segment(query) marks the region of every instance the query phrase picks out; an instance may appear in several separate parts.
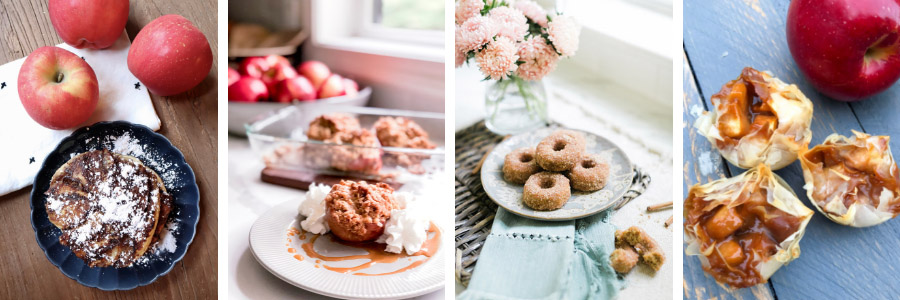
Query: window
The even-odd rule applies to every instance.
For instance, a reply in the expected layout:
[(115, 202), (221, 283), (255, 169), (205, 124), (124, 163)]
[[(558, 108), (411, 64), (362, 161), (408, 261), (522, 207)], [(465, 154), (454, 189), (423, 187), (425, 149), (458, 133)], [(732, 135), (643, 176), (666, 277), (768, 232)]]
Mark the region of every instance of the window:
[(398, 28), (420, 30), (431, 30), (444, 31), (444, 14), (445, 8), (443, 0), (375, 0), (373, 3), (373, 23), (389, 28)]
[(421, 45), (443, 45), (444, 17), (445, 9), (443, 0), (375, 0), (366, 2), (364, 15), (366, 19), (361, 23), (357, 31), (357, 36), (378, 39), (396, 41)]
[(361, 53), (391, 56), (400, 58), (433, 62), (444, 62), (445, 0), (313, 0), (311, 4), (311, 14), (312, 40), (316, 46)]

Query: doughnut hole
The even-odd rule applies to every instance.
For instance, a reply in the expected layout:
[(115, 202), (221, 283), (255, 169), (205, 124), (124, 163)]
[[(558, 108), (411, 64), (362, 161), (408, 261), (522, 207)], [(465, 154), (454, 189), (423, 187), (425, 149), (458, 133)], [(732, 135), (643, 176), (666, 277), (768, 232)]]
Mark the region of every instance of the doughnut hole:
[(552, 188), (555, 184), (555, 180), (554, 180), (551, 178), (542, 178), (542, 179), (539, 186), (543, 189), (548, 189)]
[(581, 164), (582, 168), (589, 169), (596, 167), (596, 162), (595, 162), (592, 160), (583, 160)]
[(714, 239), (721, 240), (727, 237), (736, 231), (743, 225), (743, 221), (733, 208), (723, 206), (719, 208), (715, 214), (705, 223), (707, 233)]
[(531, 162), (534, 158), (531, 154), (524, 154), (519, 157), (520, 162), (525, 163)]
[(553, 148), (553, 150), (556, 151), (562, 151), (566, 146), (566, 142), (562, 140), (558, 140), (554, 143)]

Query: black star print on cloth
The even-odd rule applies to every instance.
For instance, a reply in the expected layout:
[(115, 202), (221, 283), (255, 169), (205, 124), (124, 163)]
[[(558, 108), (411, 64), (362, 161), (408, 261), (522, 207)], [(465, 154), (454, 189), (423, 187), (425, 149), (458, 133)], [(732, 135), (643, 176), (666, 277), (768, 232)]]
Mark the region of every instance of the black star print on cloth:
[(29, 164), (31, 164), (35, 162), (35, 158), (33, 157), (32, 156), (29, 160)]
[(85, 60), (85, 58), (83, 56), (79, 58), (83, 59), (81, 60)]
[(140, 82), (138, 82), (134, 84), (134, 86), (136, 90), (140, 90)]
[(0, 89), (2, 89), (6, 87), (7, 86), (6, 82), (2, 82), (1, 84), (0, 82)]

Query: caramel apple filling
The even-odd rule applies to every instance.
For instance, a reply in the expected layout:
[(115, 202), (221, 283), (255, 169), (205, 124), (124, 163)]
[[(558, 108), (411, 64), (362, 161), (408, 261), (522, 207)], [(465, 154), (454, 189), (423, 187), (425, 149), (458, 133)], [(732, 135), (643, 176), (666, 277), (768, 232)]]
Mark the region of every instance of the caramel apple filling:
[(854, 131), (854, 136), (849, 138), (834, 134), (828, 137), (825, 142), (804, 153), (801, 158), (807, 192), (814, 205), (828, 217), (838, 223), (858, 227), (875, 225), (893, 217), (900, 213), (900, 175), (889, 148), (889, 136), (874, 136)]
[(689, 245), (686, 254), (700, 256), (704, 270), (719, 282), (738, 288), (748, 287), (765, 282), (778, 267), (799, 256), (799, 241), (812, 212), (802, 204), (785, 183), (779, 179), (764, 164), (734, 178), (718, 180), (705, 185), (692, 187), (684, 204), (684, 228)]
[(812, 117), (812, 103), (799, 90), (795, 85), (788, 85), (767, 73), (746, 67), (737, 78), (726, 83), (710, 100), (714, 108), (698, 118), (694, 125), (702, 135), (706, 137), (729, 162), (742, 168), (751, 168), (761, 163), (765, 164), (774, 169), (782, 168), (797, 159), (798, 153), (805, 150), (811, 138), (810, 124)]
[(722, 137), (717, 143), (718, 148), (733, 147), (744, 137), (760, 139), (766, 141), (771, 138), (773, 132), (778, 126), (778, 120), (776, 112), (772, 109), (771, 104), (770, 90), (767, 88), (765, 80), (760, 72), (751, 68), (745, 68), (738, 79), (730, 81), (717, 93), (712, 96), (711, 100), (717, 110), (718, 116), (717, 127)]

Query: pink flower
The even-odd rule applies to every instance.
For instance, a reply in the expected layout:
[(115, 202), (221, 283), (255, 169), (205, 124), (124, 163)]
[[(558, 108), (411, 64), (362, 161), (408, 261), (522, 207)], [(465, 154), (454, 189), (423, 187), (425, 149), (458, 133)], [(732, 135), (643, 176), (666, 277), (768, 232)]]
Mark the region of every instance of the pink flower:
[(536, 2), (528, 0), (522, 0), (515, 2), (514, 7), (522, 12), (526, 17), (530, 19), (535, 23), (543, 27), (547, 27), (548, 23), (547, 14), (546, 10), (536, 3)]
[(466, 61), (467, 57), (467, 52), (461, 51), (458, 49), (456, 49), (455, 54), (455, 67), (459, 67)]
[(519, 10), (505, 6), (501, 6), (493, 9), (489, 12), (488, 17), (493, 20), (498, 29), (498, 35), (506, 37), (514, 41), (522, 41), (529, 30), (526, 17)]
[(551, 41), (558, 52), (565, 57), (574, 55), (579, 46), (579, 35), (581, 27), (574, 18), (566, 16), (556, 15), (549, 24), (548, 32), (550, 41)]
[(462, 24), (470, 18), (476, 16), (480, 16), (481, 11), (484, 7), (484, 2), (481, 0), (460, 0), (456, 6), (455, 16), (456, 24)]
[(491, 19), (480, 15), (468, 19), (467, 21), (460, 26), (457, 26), (455, 34), (455, 40), (457, 51), (461, 51), (466, 52), (479, 49), (485, 44), (491, 41), (493, 37), (497, 34), (496, 27)]
[(499, 35), (495, 40), (491, 42), (483, 49), (476, 54), (475, 58), (482, 73), (494, 80), (504, 79), (508, 77), (509, 73), (516, 71), (517, 67), (516, 62), (518, 59), (516, 44), (510, 39)]
[(523, 79), (528, 80), (540, 80), (556, 68), (557, 63), (559, 56), (547, 42), (545, 39), (539, 36), (535, 36), (519, 44), (518, 49), (519, 60), (524, 62), (518, 66), (516, 74)]

